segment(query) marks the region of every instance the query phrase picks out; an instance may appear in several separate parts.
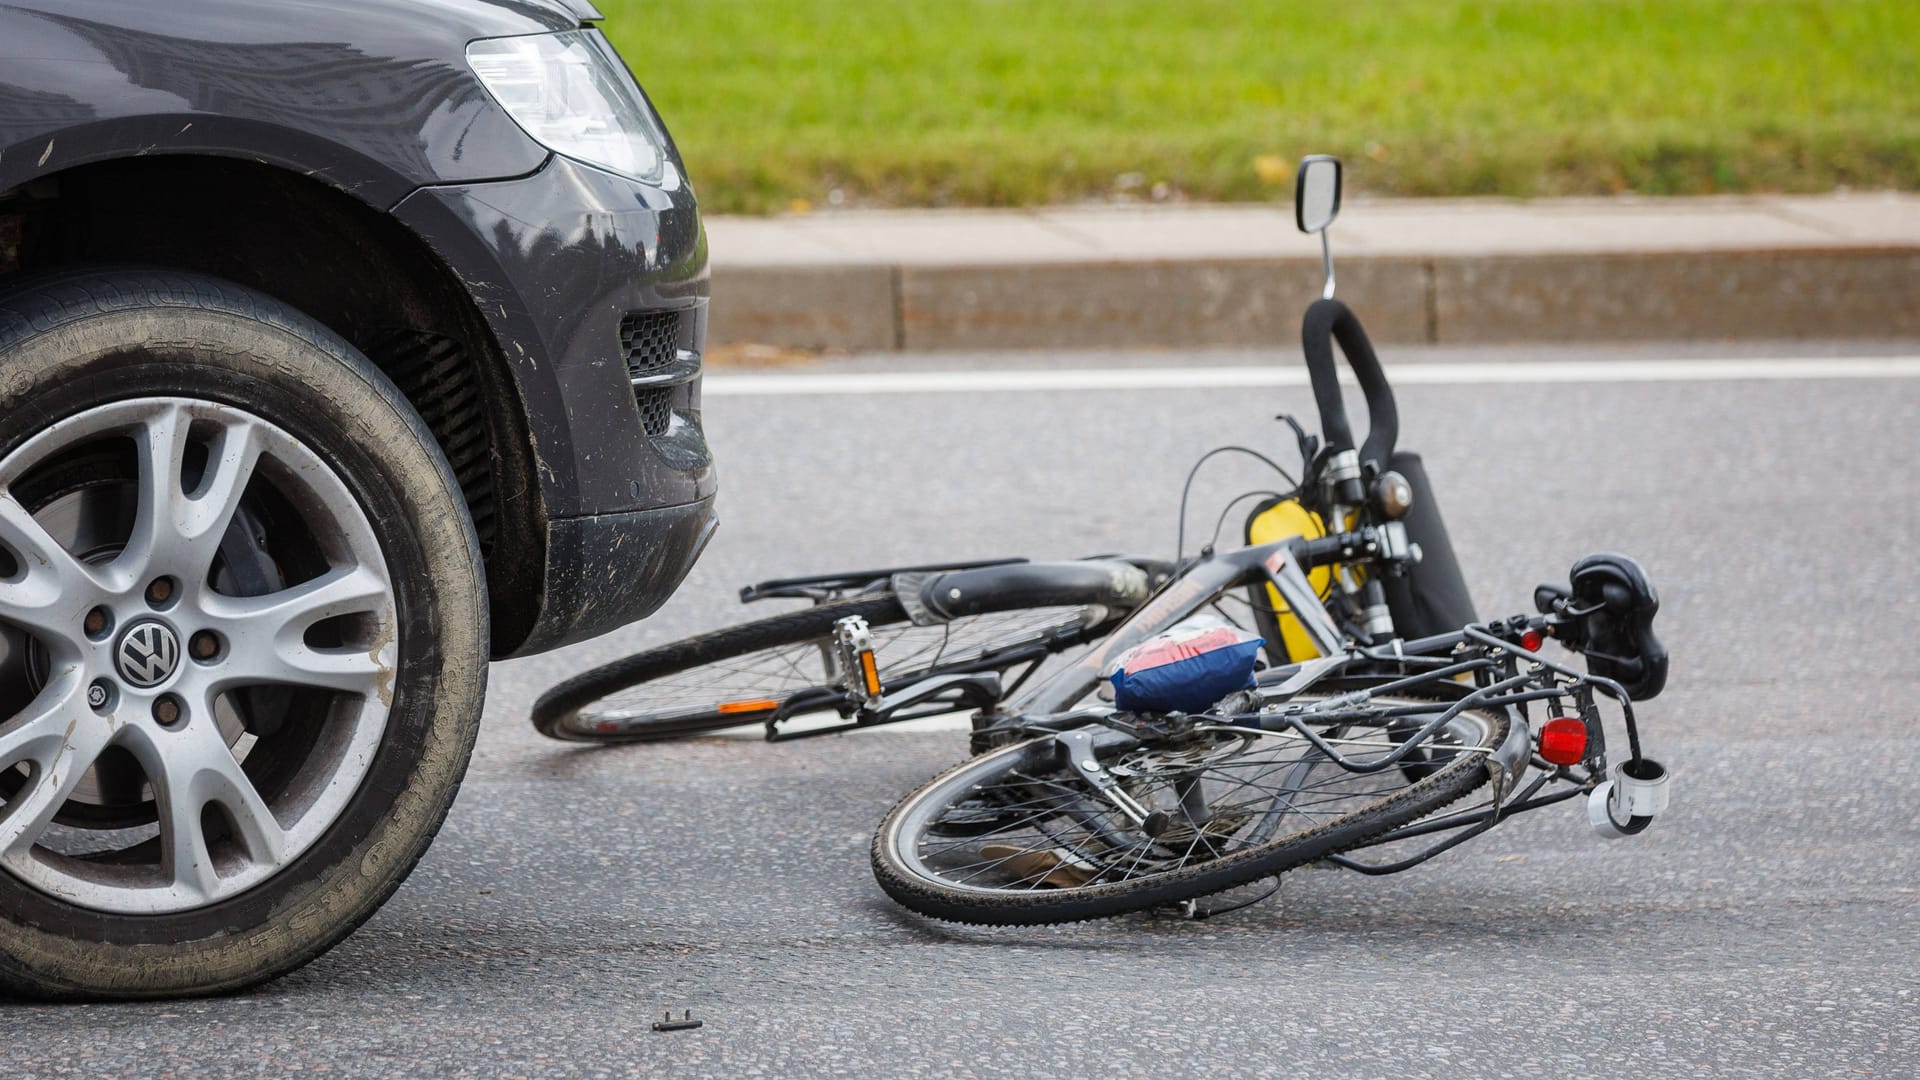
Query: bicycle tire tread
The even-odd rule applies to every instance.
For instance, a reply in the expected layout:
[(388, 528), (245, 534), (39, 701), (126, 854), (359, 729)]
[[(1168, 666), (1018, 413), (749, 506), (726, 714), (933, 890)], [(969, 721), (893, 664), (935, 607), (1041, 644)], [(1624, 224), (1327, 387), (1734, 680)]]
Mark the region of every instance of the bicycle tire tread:
[[(1490, 780), (1482, 760), (1463, 757), (1441, 771), (1370, 806), (1296, 835), (1271, 850), (1255, 849), (1160, 876), (1152, 886), (1131, 888), (1124, 882), (1099, 887), (1113, 891), (1090, 896), (1067, 890), (1000, 896), (985, 895), (959, 900), (939, 888), (893, 868), (885, 854), (889, 828), (908, 804), (952, 776), (977, 765), (978, 758), (962, 762), (937, 775), (900, 800), (884, 816), (871, 844), (870, 856), (877, 881), (890, 897), (919, 914), (958, 924), (988, 926), (1047, 925), (1111, 917), (1165, 904), (1208, 896), (1333, 855), (1357, 849), (1401, 826), (1456, 803)], [(1498, 722), (1487, 742), (1499, 746), (1513, 718), (1508, 714), (1481, 710)], [(1405, 803), (1421, 804), (1409, 814)]]

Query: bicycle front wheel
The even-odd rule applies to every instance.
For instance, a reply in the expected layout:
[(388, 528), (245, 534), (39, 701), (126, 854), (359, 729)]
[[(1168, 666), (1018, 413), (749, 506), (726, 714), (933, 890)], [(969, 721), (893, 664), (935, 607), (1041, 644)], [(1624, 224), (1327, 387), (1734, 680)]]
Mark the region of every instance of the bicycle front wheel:
[(786, 720), (812, 713), (850, 714), (860, 704), (842, 688), (833, 645), (834, 623), (852, 615), (866, 620), (872, 632), (878, 668), (888, 690), (931, 674), (988, 667), (1015, 650), (1053, 652), (1081, 643), (1094, 613), (1084, 606), (1033, 607), (966, 616), (931, 625), (913, 625), (896, 596), (890, 592), (817, 605), (676, 642), (588, 671), (551, 689), (536, 702), (531, 719), (541, 733), (561, 740), (603, 743), (651, 741), (689, 736), (769, 720)]
[[(1450, 718), (1420, 749), (1421, 770), (1390, 766), (1361, 772), (1339, 763), (1298, 732), (1216, 724), (1153, 740), (1123, 739), (1086, 751), (1114, 786), (1104, 789), (1090, 782), (1055, 735), (1033, 739), (972, 759), (935, 778), (895, 806), (879, 826), (870, 854), (878, 883), (893, 899), (921, 914), (952, 921), (996, 925), (1032, 925), (1098, 918), (1208, 895), (1356, 847), (1463, 797), (1489, 779), (1488, 757), (1507, 736), (1510, 720), (1505, 711), (1467, 709)], [(1351, 764), (1367, 765), (1394, 751), (1409, 733), (1449, 707), (1441, 702), (1380, 698), (1373, 718), (1344, 715), (1314, 732)]]

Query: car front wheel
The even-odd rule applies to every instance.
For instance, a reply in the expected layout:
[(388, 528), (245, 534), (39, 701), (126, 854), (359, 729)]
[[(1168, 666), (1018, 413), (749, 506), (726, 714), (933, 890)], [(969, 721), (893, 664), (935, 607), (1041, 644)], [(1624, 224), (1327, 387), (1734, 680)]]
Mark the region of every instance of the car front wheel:
[(116, 270), (55, 276), (0, 293), (0, 992), (44, 998), (149, 997), (233, 990), (292, 970), (338, 942), (382, 904), (421, 857), (455, 795), (473, 743), (484, 687), (487, 623), (477, 544), (456, 483), (430, 432), (392, 383), (344, 340), (281, 303), (215, 278), (163, 271)]

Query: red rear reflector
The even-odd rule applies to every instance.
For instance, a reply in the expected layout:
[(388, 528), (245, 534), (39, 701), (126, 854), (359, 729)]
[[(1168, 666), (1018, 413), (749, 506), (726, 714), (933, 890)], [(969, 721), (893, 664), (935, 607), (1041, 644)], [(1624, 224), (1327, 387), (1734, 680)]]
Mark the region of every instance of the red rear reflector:
[(769, 699), (754, 699), (721, 703), (716, 706), (716, 711), (721, 714), (734, 714), (773, 711), (779, 707), (780, 701)]
[(1539, 743), (1539, 751), (1542, 758), (1555, 765), (1568, 766), (1578, 764), (1584, 757), (1588, 738), (1586, 726), (1579, 718), (1562, 717), (1547, 721), (1542, 727)]
[(1538, 651), (1544, 644), (1545, 637), (1539, 630), (1527, 630), (1522, 636), (1520, 641), (1521, 647), (1529, 651)]

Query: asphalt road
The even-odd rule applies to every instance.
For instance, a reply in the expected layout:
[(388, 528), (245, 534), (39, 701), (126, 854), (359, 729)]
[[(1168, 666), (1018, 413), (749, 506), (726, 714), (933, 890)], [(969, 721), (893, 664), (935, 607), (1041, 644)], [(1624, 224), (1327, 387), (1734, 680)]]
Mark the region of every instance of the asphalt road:
[[(1206, 923), (1142, 916), (1054, 929), (980, 930), (930, 923), (896, 908), (872, 883), (865, 852), (872, 827), (893, 800), (964, 752), (958, 733), (874, 733), (769, 746), (740, 738), (600, 751), (544, 742), (524, 722), (533, 695), (578, 667), (735, 618), (737, 585), (781, 573), (949, 557), (1170, 549), (1180, 480), (1197, 454), (1224, 441), (1284, 450), (1274, 411), (1311, 409), (1302, 388), (711, 397), (707, 425), (724, 464), (723, 529), (684, 590), (656, 619), (559, 654), (496, 666), (480, 751), (444, 833), (411, 881), (365, 929), (306, 970), (241, 998), (137, 1006), (0, 1008), (0, 1075), (15, 1076), (264, 1074), (1316, 1076), (1913, 1076), (1920, 1067), (1920, 755), (1914, 751), (1920, 680), (1909, 635), (1920, 622), (1920, 378), (1421, 386), (1401, 390), (1403, 445), (1424, 452), (1483, 614), (1523, 609), (1532, 588), (1596, 548), (1639, 555), (1660, 584), (1673, 684), (1644, 714), (1650, 749), (1676, 772), (1674, 809), (1637, 841), (1600, 843), (1573, 804), (1522, 818), (1411, 873), (1381, 880), (1321, 869), (1291, 873), (1274, 901)], [(906, 357), (921, 367), (1240, 364), (1258, 356)], [(1206, 532), (1225, 497), (1263, 482), (1254, 467), (1222, 462), (1197, 487), (1193, 528)], [(1407, 351), (1389, 363), (1489, 358), (1525, 365), (1623, 354), (1594, 351)], [(669, 1008), (705, 1019), (699, 1031), (656, 1035), (648, 1025)]]

